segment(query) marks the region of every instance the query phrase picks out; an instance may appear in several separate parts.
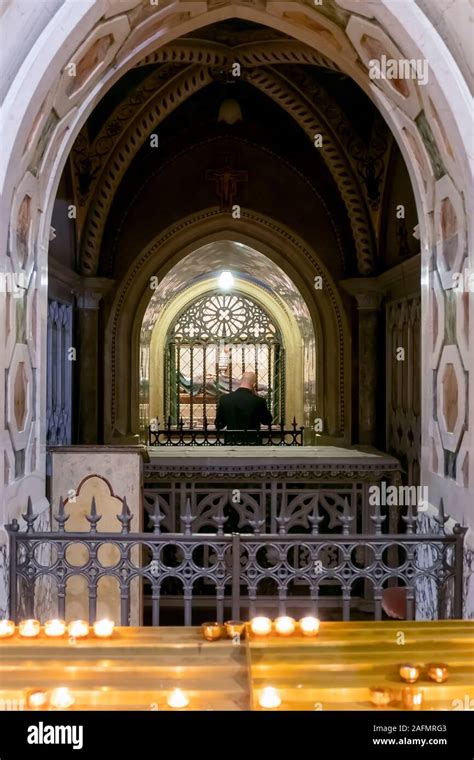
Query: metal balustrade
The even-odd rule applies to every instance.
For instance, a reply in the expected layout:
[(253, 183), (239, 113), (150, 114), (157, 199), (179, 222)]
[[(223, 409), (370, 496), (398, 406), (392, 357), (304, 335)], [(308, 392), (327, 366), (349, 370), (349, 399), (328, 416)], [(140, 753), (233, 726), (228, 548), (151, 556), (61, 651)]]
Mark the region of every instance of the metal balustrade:
[[(181, 533), (162, 533), (163, 516), (157, 502), (150, 518), (152, 532), (131, 533), (130, 526), (132, 515), (124, 498), (122, 512), (117, 517), (121, 532), (98, 532), (100, 516), (93, 498), (87, 519), (90, 525), (89, 532), (66, 532), (68, 516), (61, 500), (54, 518), (59, 528), (46, 532), (34, 532), (36, 518), (29, 501), (25, 515), (26, 531), (20, 531), (17, 520), (6, 526), (10, 541), (10, 595), (11, 617), (17, 621), (21, 612), (33, 616), (36, 583), (45, 576), (55, 582), (59, 617), (67, 617), (67, 583), (72, 577), (80, 575), (87, 580), (90, 623), (96, 618), (99, 581), (106, 577), (116, 579), (120, 592), (120, 624), (128, 626), (130, 617), (131, 584), (136, 579), (148, 582), (151, 591), (152, 625), (159, 625), (164, 585), (170, 580), (181, 587), (184, 610), (184, 625), (191, 625), (197, 594), (205, 592), (215, 606), (215, 619), (222, 621), (227, 608), (234, 619), (250, 616), (270, 606), (282, 614), (297, 603), (306, 612), (316, 613), (322, 601), (321, 591), (326, 583), (337, 585), (341, 590), (343, 620), (350, 620), (352, 593), (355, 583), (370, 583), (373, 593), (373, 611), (376, 621), (382, 618), (381, 600), (384, 587), (396, 583), (407, 588), (407, 619), (413, 619), (417, 583), (427, 582), (435, 585), (440, 605), (440, 617), (462, 617), (463, 542), (466, 529), (456, 524), (451, 535), (415, 534), (417, 517), (410, 505), (404, 518), (406, 534), (381, 534), (384, 517), (377, 506), (371, 516), (374, 534), (352, 534), (349, 507), (339, 516), (340, 534), (319, 534), (319, 519), (313, 520), (311, 533), (288, 533), (283, 522), (278, 534), (224, 533), (227, 517), (221, 512), (212, 516), (215, 533), (193, 533), (193, 516), (188, 509), (180, 518), (183, 529)], [(120, 557), (114, 566), (101, 564), (98, 551), (106, 544), (116, 546)], [(79, 567), (67, 560), (68, 548), (79, 545), (85, 547), (88, 559)], [(306, 591), (297, 597), (290, 593), (295, 582)], [(277, 593), (273, 598), (264, 593), (270, 583)], [(443, 532), (444, 515), (439, 526)]]
[(218, 430), (208, 425), (206, 416), (202, 427), (195, 427), (185, 428), (183, 419), (175, 426), (171, 424), (171, 420), (169, 417), (165, 427), (161, 428), (159, 421), (148, 427), (148, 446), (222, 446), (226, 445), (291, 446), (302, 446), (304, 427), (298, 427), (295, 417), (289, 428), (285, 428), (285, 424), (282, 420), (279, 426), (265, 426), (257, 430), (237, 429), (227, 430)]

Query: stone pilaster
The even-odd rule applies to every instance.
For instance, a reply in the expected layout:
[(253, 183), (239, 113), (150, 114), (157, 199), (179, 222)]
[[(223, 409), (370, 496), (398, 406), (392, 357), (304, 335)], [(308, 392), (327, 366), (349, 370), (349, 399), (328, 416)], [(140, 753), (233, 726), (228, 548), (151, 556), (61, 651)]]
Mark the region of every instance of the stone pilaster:
[(345, 280), (342, 285), (357, 300), (358, 318), (358, 410), (359, 432), (358, 440), (360, 444), (373, 446), (377, 444), (378, 425), (377, 412), (377, 396), (379, 380), (383, 373), (385, 364), (385, 355), (380, 352), (380, 310), (383, 294), (379, 284), (375, 278)]
[(100, 302), (114, 282), (105, 278), (84, 278), (82, 290), (77, 294), (77, 351), (78, 371), (76, 375), (75, 395), (77, 400), (77, 413), (78, 417), (77, 434), (78, 443), (89, 444), (98, 443), (99, 429), (99, 368), (101, 360), (99, 353), (99, 316)]

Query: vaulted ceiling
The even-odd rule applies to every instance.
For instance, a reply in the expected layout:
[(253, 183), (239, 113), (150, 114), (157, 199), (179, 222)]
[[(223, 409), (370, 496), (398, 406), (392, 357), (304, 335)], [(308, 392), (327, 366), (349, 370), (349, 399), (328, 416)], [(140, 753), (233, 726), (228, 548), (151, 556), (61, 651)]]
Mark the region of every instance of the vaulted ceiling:
[[(390, 165), (403, 162), (390, 132), (371, 101), (356, 84), (325, 57), (281, 33), (250, 22), (235, 19), (212, 25), (170, 44), (144, 59), (117, 82), (93, 111), (77, 139), (69, 161), (77, 209), (78, 269), (85, 275), (119, 276), (143, 247), (164, 228), (188, 214), (217, 205), (220, 201), (206, 174), (229, 160), (233, 169), (247, 172), (247, 181), (239, 185), (236, 203), (280, 220), (321, 249), (321, 257), (331, 264), (336, 277), (371, 274), (380, 270), (379, 257), (383, 237), (384, 197)], [(237, 100), (243, 117), (233, 125), (217, 119), (220, 107), (225, 99)], [(414, 200), (410, 190), (407, 203), (414, 209)], [(150, 136), (157, 135), (153, 145)]]

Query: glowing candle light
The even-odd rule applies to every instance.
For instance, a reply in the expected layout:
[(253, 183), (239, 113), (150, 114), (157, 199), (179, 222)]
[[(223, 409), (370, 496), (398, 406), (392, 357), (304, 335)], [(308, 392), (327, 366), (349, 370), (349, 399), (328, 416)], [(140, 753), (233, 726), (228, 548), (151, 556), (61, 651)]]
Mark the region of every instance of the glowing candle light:
[(252, 632), (257, 635), (267, 635), (271, 632), (272, 628), (272, 621), (268, 618), (263, 616), (259, 616), (252, 619), (250, 624)]
[(279, 616), (275, 621), (275, 628), (278, 634), (286, 636), (293, 634), (295, 630), (296, 624), (294, 619), (288, 616)]
[(13, 635), (15, 631), (15, 625), (14, 621), (5, 619), (0, 621), (0, 638), (5, 638), (9, 637)]
[(280, 706), (282, 701), (279, 695), (277, 690), (273, 687), (265, 687), (259, 699), (259, 704), (262, 708), (267, 709), (274, 709)]
[(39, 635), (40, 631), (40, 622), (35, 619), (28, 619), (20, 621), (19, 628), (19, 634), (24, 637), (35, 637)]
[(44, 628), (46, 636), (51, 637), (58, 637), (64, 635), (66, 631), (66, 625), (65, 621), (57, 619), (53, 619), (45, 621)]
[(400, 666), (399, 674), (402, 680), (408, 683), (415, 683), (418, 679), (420, 675), (420, 668), (415, 665), (408, 664)]
[(186, 694), (180, 689), (176, 688), (167, 698), (167, 703), (169, 707), (176, 709), (182, 709), (188, 706), (190, 701)]
[(377, 707), (383, 707), (389, 704), (392, 698), (391, 691), (383, 687), (374, 687), (370, 689), (370, 699), (373, 704)]
[(107, 619), (103, 619), (95, 622), (93, 627), (95, 635), (99, 637), (106, 638), (112, 636), (114, 628), (114, 621)]
[(229, 638), (233, 638), (236, 636), (244, 636), (245, 632), (245, 622), (241, 621), (237, 621), (231, 620), (224, 623), (227, 635)]
[(439, 663), (430, 663), (427, 667), (427, 673), (429, 678), (433, 681), (437, 683), (441, 683), (445, 682), (448, 678), (448, 668), (445, 664)]
[(319, 634), (320, 623), (319, 619), (311, 616), (307, 616), (299, 620), (300, 629), (303, 635), (308, 636), (315, 636)]
[(57, 709), (67, 709), (73, 705), (75, 701), (75, 698), (67, 687), (59, 687), (52, 690), (51, 695), (50, 702), (51, 706)]
[(89, 626), (87, 622), (83, 620), (76, 620), (68, 623), (68, 632), (69, 636), (76, 638), (82, 638), (87, 636), (89, 632)]
[(32, 691), (27, 694), (26, 700), (28, 708), (34, 710), (39, 710), (44, 708), (47, 704), (48, 700), (48, 696), (46, 692), (42, 691)]
[(402, 690), (402, 700), (403, 706), (408, 709), (416, 710), (421, 708), (423, 703), (423, 691), (419, 689), (407, 687)]
[(223, 626), (217, 622), (207, 622), (202, 624), (203, 635), (206, 640), (211, 641), (217, 640), (221, 638), (225, 630)]

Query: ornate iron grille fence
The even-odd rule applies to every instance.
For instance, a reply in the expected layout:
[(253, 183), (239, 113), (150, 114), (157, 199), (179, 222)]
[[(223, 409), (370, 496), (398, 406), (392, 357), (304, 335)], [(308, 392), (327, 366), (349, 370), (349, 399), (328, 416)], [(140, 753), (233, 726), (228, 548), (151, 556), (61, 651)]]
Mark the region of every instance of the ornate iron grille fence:
[[(417, 518), (410, 506), (405, 517), (406, 534), (381, 534), (384, 517), (377, 506), (371, 518), (376, 534), (351, 535), (349, 531), (353, 517), (346, 512), (339, 516), (342, 534), (319, 534), (319, 520), (314, 520), (311, 534), (289, 534), (281, 524), (279, 534), (224, 534), (225, 516), (214, 516), (215, 533), (193, 534), (193, 518), (189, 511), (181, 517), (183, 533), (161, 533), (163, 517), (157, 504), (150, 518), (153, 533), (130, 533), (132, 515), (124, 499), (122, 513), (117, 516), (122, 533), (98, 533), (97, 528), (100, 518), (93, 498), (88, 519), (90, 532), (66, 532), (65, 527), (69, 518), (61, 501), (54, 518), (58, 525), (58, 531), (34, 532), (35, 519), (30, 501), (25, 515), (26, 531), (20, 532), (17, 520), (7, 526), (10, 542), (10, 595), (11, 617), (17, 621), (21, 609), (29, 616), (33, 616), (36, 583), (45, 576), (55, 581), (59, 617), (67, 617), (66, 600), (68, 579), (80, 575), (87, 579), (90, 623), (96, 619), (98, 584), (103, 577), (115, 578), (120, 589), (121, 625), (129, 625), (131, 584), (136, 577), (149, 583), (151, 589), (152, 625), (159, 625), (163, 585), (170, 580), (181, 587), (184, 610), (184, 625), (192, 625), (193, 603), (198, 587), (212, 588), (217, 620), (223, 621), (225, 608), (229, 606), (233, 618), (239, 619), (243, 607), (250, 616), (265, 607), (277, 608), (282, 614), (298, 602), (308, 611), (317, 612), (322, 583), (330, 581), (341, 589), (343, 620), (350, 619), (352, 592), (355, 582), (371, 583), (373, 590), (374, 616), (377, 621), (382, 617), (381, 599), (384, 588), (393, 581), (407, 587), (407, 619), (413, 619), (416, 587), (421, 581), (434, 584), (437, 590), (440, 617), (462, 617), (463, 561), (463, 540), (466, 529), (456, 524), (451, 535), (414, 534)], [(121, 556), (114, 566), (102, 565), (99, 550), (105, 544), (114, 544)], [(78, 544), (86, 548), (88, 557), (80, 568), (67, 561), (68, 548)], [(295, 598), (290, 591), (295, 582), (302, 582), (307, 592)], [(262, 592), (271, 583), (277, 592), (273, 598)], [(140, 547), (141, 560), (137, 562), (136, 547)], [(44, 563), (49, 550), (50, 561)], [(394, 549), (398, 560), (393, 561)]]
[(178, 426), (172, 426), (170, 417), (165, 428), (160, 428), (159, 420), (148, 427), (148, 446), (212, 446), (233, 445), (302, 446), (304, 427), (298, 427), (295, 417), (290, 427), (286, 429), (282, 420), (279, 427), (270, 426), (257, 430), (223, 430), (209, 429), (206, 416), (202, 428), (185, 428), (182, 417)]

